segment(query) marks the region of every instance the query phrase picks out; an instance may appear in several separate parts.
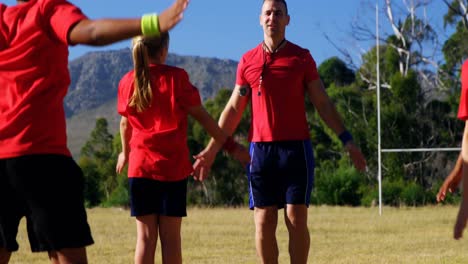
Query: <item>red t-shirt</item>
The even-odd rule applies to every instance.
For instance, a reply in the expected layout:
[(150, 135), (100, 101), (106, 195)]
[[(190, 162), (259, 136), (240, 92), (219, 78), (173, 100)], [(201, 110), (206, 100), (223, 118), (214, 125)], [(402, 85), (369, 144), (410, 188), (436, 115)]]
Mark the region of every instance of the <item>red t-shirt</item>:
[(192, 171), (192, 166), (189, 156), (189, 150), (187, 144), (187, 108), (202, 105), (198, 90), (190, 83), (188, 75), (183, 69), (165, 65), (156, 65), (150, 64), (151, 83), (153, 92), (153, 102), (150, 107), (142, 112), (138, 112), (133, 108), (128, 106), (134, 90), (134, 72), (130, 71), (120, 80), (118, 95), (118, 113), (128, 118), (128, 123), (132, 128), (132, 136), (130, 142), (129, 167), (128, 172), (129, 177), (156, 179), (162, 181), (175, 181), (185, 179)]
[(66, 144), (66, 128), (63, 99), (66, 94), (70, 80), (68, 69), (68, 32), (71, 27), (81, 20), (86, 18), (78, 8), (63, 0), (31, 0), (27, 3), (15, 5), (10, 7), (0, 3), (0, 158), (8, 158), (31, 154), (61, 154), (71, 156)]
[(462, 67), (461, 74), (461, 83), (462, 87), (460, 100), (459, 105), (458, 118), (462, 120), (467, 120), (468, 118), (468, 60), (466, 60), (463, 65)]
[[(289, 140), (304, 140), (310, 138), (305, 109), (305, 100), (306, 84), (319, 78), (315, 63), (309, 51), (287, 41), (284, 47), (274, 54), (264, 51), (261, 44), (244, 54), (238, 65), (236, 83), (238, 85), (251, 87), (251, 100), (252, 116), (249, 137), (249, 141), (256, 142), (265, 142)], [(259, 90), (260, 77), (264, 68), (261, 88)]]

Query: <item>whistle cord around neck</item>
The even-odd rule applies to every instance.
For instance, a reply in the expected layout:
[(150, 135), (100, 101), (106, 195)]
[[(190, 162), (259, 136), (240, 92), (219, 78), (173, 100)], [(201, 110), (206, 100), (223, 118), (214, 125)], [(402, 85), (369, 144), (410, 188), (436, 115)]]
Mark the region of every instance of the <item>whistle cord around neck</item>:
[[(286, 39), (284, 38), (271, 53), (273, 54), (278, 52), (278, 51), (283, 45), (286, 41)], [(267, 46), (265, 42), (263, 42), (264, 51), (266, 49), (268, 51), (270, 51), (269, 47)]]
[[(263, 44), (263, 63), (262, 70), (260, 75), (259, 84), (257, 92), (257, 96), (260, 96), (261, 94), (261, 88), (265, 72), (267, 64), (266, 55), (266, 54), (265, 50), (269, 50), (269, 49), (265, 43), (264, 41)], [(278, 52), (278, 51), (283, 45), (286, 41), (284, 38), (274, 50), (271, 54), (274, 54)]]

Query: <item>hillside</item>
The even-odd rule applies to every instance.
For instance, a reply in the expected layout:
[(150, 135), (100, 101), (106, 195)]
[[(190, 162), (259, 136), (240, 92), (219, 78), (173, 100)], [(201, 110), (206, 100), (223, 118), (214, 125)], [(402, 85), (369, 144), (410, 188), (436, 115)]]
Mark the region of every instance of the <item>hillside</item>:
[[(71, 78), (71, 84), (65, 102), (67, 121), (68, 144), (73, 155), (77, 157), (83, 144), (88, 138), (91, 131), (94, 127), (96, 118), (103, 117), (107, 119), (112, 133), (117, 133), (119, 117), (115, 109), (118, 83), (121, 77), (133, 67), (129, 48), (121, 50), (89, 53), (70, 62), (69, 66)], [(183, 68), (188, 72), (191, 81), (199, 90), (203, 100), (214, 96), (219, 89), (234, 87), (237, 62), (230, 60), (225, 60), (214, 58), (205, 58), (194, 56), (181, 56), (174, 54), (169, 54), (167, 64)]]

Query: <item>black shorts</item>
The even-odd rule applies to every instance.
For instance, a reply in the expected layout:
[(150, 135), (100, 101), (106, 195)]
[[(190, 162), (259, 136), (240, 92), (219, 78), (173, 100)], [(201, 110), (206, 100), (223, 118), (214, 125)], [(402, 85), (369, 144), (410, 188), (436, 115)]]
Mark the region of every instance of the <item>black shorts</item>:
[(177, 217), (183, 217), (187, 215), (186, 210), (187, 184), (187, 179), (173, 182), (166, 182), (143, 178), (129, 178), (130, 194), (131, 216), (142, 216), (152, 214)]
[(82, 171), (71, 157), (60, 155), (29, 155), (14, 158), (0, 159), (0, 248), (4, 248), (11, 252), (18, 250), (18, 244), (16, 240), (19, 222), (24, 215), (27, 220), (27, 230), (32, 252), (49, 251), (58, 251), (65, 248), (79, 248), (93, 244), (90, 228), (87, 222), (83, 193), (84, 184)]
[(251, 164), (247, 169), (247, 173), (249, 182), (249, 206), (251, 210), (256, 207), (275, 206), (282, 208), (287, 204), (302, 204), (309, 205), (311, 193), (314, 181), (314, 169), (315, 165), (312, 147), (310, 140), (297, 141), (257, 142), (252, 142), (250, 146)]

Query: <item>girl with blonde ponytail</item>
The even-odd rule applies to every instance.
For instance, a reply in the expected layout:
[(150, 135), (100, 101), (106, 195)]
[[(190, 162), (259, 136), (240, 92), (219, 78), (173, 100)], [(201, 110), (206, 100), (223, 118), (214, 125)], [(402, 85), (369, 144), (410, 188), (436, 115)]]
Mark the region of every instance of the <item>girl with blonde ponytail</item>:
[[(225, 134), (202, 106), (198, 89), (192, 85), (185, 70), (164, 64), (168, 54), (169, 34), (162, 34), (156, 37), (141, 36), (134, 38), (132, 48), (134, 69), (124, 75), (119, 84), (117, 112), (122, 115), (120, 127), (122, 147), (122, 151), (119, 155), (116, 170), (120, 174), (128, 161), (128, 171), (130, 194), (131, 215), (136, 217), (137, 229), (137, 241), (135, 253), (135, 263), (153, 263), (159, 233), (162, 249), (163, 263), (182, 263), (181, 242), (180, 234), (182, 217), (186, 216), (186, 201), (187, 179), (193, 171), (187, 144), (187, 118), (189, 114), (201, 124), (214, 139), (217, 147), (213, 155), (223, 148), (244, 164), (248, 163), (250, 159), (248, 151)], [(207, 168), (211, 165), (198, 161), (202, 165), (196, 167)], [(195, 180), (204, 180), (200, 177)]]
[(138, 36), (133, 39), (132, 52), (134, 64), (134, 76), (135, 88), (130, 102), (130, 106), (135, 107), (139, 113), (151, 105), (153, 95), (150, 80), (149, 62), (150, 58), (155, 58), (153, 62), (159, 63), (163, 58), (160, 56), (166, 56), (168, 47), (169, 39), (168, 33), (164, 33), (159, 37), (150, 37)]

